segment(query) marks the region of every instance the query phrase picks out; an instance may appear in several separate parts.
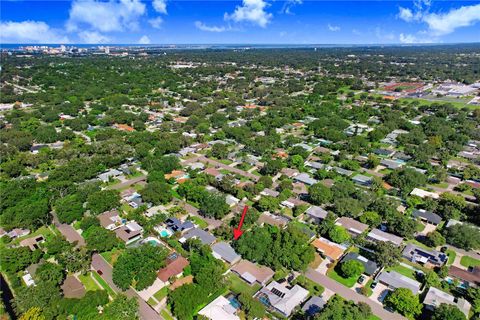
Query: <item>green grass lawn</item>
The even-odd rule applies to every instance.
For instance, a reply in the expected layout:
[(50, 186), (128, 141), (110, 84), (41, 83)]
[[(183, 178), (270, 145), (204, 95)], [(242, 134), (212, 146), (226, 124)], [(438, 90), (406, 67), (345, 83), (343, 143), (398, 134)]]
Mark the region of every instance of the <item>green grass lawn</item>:
[(93, 276), (107, 292), (111, 297), (115, 297), (116, 295), (116, 293), (108, 284), (96, 271), (92, 272)]
[(151, 297), (152, 298), (148, 299), (147, 303), (151, 306), (153, 307), (157, 305), (157, 302)]
[(162, 317), (166, 320), (175, 320), (170, 314), (167, 310), (163, 309), (162, 309), (160, 313)]
[(358, 276), (347, 278), (340, 276), (333, 268), (327, 272), (327, 276), (336, 281), (344, 285), (345, 286), (350, 288), (353, 287), (358, 278)]
[(364, 285), (367, 289), (367, 295), (368, 297), (372, 295), (373, 291), (371, 288), (371, 284), (373, 283), (373, 279), (371, 279)]
[(467, 256), (462, 256), (461, 261), (460, 259), (460, 264), (465, 267), (467, 268), (471, 267), (480, 266), (480, 260)]
[(39, 235), (43, 235), (45, 239), (46, 238), (47, 238), (52, 235), (53, 235), (52, 231), (47, 227), (46, 226), (42, 226), (34, 232), (29, 234), (22, 237), (17, 238), (12, 241), (11, 244), (17, 244), (21, 242), (22, 240), (38, 236)]
[(163, 298), (167, 296), (168, 292), (168, 288), (169, 287), (165, 286), (154, 294), (154, 297), (160, 302)]
[(416, 280), (415, 275), (415, 271), (402, 265), (397, 265), (397, 266), (390, 268), (387, 269), (387, 271), (395, 271), (403, 275), (412, 279)]
[(208, 227), (208, 223), (206, 222), (202, 219), (196, 216), (190, 216), (190, 218), (189, 218), (193, 223), (198, 225), (201, 229)]
[(250, 296), (252, 296), (262, 287), (257, 283), (256, 283), (251, 286), (244, 281), (238, 276), (231, 272), (226, 277), (229, 284), (229, 286), (230, 290), (237, 294), (244, 293)]
[(111, 265), (113, 265), (116, 261), (118, 257), (123, 251), (123, 250), (116, 248), (115, 248), (111, 251), (101, 253), (101, 256)]
[(453, 250), (449, 249), (444, 252), (447, 254), (448, 258), (447, 265), (451, 265), (454, 261), (456, 257), (456, 252)]
[(220, 162), (226, 165), (229, 165), (234, 162), (228, 159), (220, 159), (222, 160), (217, 160)]
[(92, 279), (91, 274), (91, 272), (88, 273), (84, 275), (79, 275), (78, 277), (79, 279), (85, 287), (86, 291), (92, 291), (99, 290), (103, 289), (99, 287), (96, 282)]

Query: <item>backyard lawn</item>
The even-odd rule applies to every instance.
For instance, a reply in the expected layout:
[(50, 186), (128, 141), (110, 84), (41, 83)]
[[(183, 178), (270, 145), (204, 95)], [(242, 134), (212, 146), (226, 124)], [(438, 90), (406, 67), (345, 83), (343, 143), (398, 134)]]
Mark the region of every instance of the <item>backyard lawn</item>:
[(231, 272), (227, 275), (227, 278), (229, 285), (230, 290), (237, 294), (244, 293), (248, 295), (248, 296), (252, 296), (262, 287), (257, 283), (255, 283), (255, 284), (251, 286), (244, 281), (238, 276)]
[(78, 276), (79, 279), (85, 287), (86, 291), (93, 291), (102, 289), (97, 284), (92, 278), (91, 276), (91, 272), (86, 273), (88, 274)]
[(402, 265), (397, 265), (397, 266), (390, 268), (387, 269), (387, 271), (395, 271), (403, 275), (412, 279), (416, 280), (415, 275), (415, 270), (413, 270)]
[(208, 227), (208, 223), (206, 222), (202, 219), (196, 216), (190, 216), (190, 218), (189, 219), (195, 224), (199, 226), (199, 228), (204, 229), (207, 227)]
[(111, 251), (101, 253), (101, 256), (111, 265), (113, 265), (116, 261), (123, 250), (115, 248)]
[(467, 256), (462, 256), (461, 261), (460, 259), (460, 264), (465, 267), (467, 268), (472, 267), (480, 266), (480, 260)]
[(336, 281), (344, 285), (345, 286), (350, 288), (354, 286), (358, 278), (358, 276), (356, 276), (348, 278), (344, 278), (337, 273), (333, 267), (332, 269), (331, 269), (327, 272), (327, 276)]

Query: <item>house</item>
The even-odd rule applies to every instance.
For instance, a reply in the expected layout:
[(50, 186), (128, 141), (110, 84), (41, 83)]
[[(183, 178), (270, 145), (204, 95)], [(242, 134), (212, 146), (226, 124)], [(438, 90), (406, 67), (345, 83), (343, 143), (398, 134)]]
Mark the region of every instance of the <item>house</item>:
[(301, 173), (298, 170), (290, 168), (282, 168), (280, 172), (284, 175), (288, 177), (288, 178), (292, 178)]
[(401, 245), (404, 239), (400, 237), (380, 230), (375, 228), (376, 229), (374, 229), (368, 233), (366, 239), (373, 242), (389, 242), (397, 246)]
[(370, 186), (372, 183), (374, 178), (370, 177), (364, 175), (358, 174), (352, 178), (352, 181), (359, 185), (366, 186)]
[(206, 167), (205, 166), (202, 162), (195, 162), (188, 165), (189, 166), (191, 170), (202, 170)]
[(407, 244), (402, 253), (402, 256), (412, 262), (422, 264), (426, 264), (428, 263), (432, 265), (437, 267), (442, 266), (447, 262), (448, 258), (446, 254), (435, 250), (428, 250), (420, 247), (413, 244)]
[(320, 238), (314, 240), (311, 244), (316, 248), (316, 250), (332, 262), (336, 261), (342, 256), (344, 252), (347, 248), (339, 244), (330, 241), (322, 237), (318, 237)]
[(306, 173), (301, 173), (297, 175), (294, 178), (293, 177), (294, 181), (300, 182), (310, 186), (317, 183), (318, 182), (317, 180), (312, 178)]
[(193, 238), (195, 239), (199, 239), (205, 246), (205, 244), (209, 245), (215, 242), (216, 238), (211, 234), (201, 229), (197, 228), (194, 228), (189, 230), (178, 240), (182, 243), (184, 243), (189, 239)]
[(111, 230), (118, 228), (124, 223), (124, 219), (123, 219), (119, 216), (119, 212), (116, 210), (110, 210), (112, 211), (107, 211), (97, 216), (100, 222), (100, 225), (106, 229)]
[(442, 304), (454, 305), (468, 318), (471, 306), (469, 302), (462, 298), (458, 299), (451, 295), (441, 290), (434, 287), (430, 287), (425, 298), (423, 302), (428, 310), (434, 311), (438, 307)]
[(189, 265), (189, 261), (177, 253), (173, 252), (167, 257), (166, 266), (161, 269), (157, 272), (157, 276), (161, 281), (166, 282), (172, 277), (177, 277), (182, 274), (184, 269)]
[(231, 271), (235, 273), (241, 277), (245, 281), (251, 285), (255, 283), (258, 283), (263, 286), (273, 277), (274, 271), (268, 267), (255, 264), (247, 260), (241, 260), (231, 268)]
[(35, 286), (35, 282), (31, 274), (26, 270), (22, 276), (22, 279), (27, 287), (34, 286)]
[(23, 229), (17, 228), (13, 229), (9, 232), (4, 232), (6, 231), (0, 228), (2, 232), (0, 237), (2, 237), (5, 235), (6, 235), (12, 239), (23, 237), (29, 234), (31, 230), (27, 229)]
[(237, 254), (233, 248), (228, 243), (224, 242), (219, 242), (212, 245), (212, 253), (215, 258), (223, 260), (228, 263), (230, 264), (234, 264), (240, 260), (241, 256)]
[(455, 266), (450, 266), (449, 271), (449, 277), (456, 279), (461, 282), (461, 286), (464, 288), (473, 287), (479, 287), (480, 285), (480, 266), (477, 266), (468, 270), (462, 269)]
[(105, 183), (109, 182), (111, 178), (115, 178), (123, 174), (122, 172), (116, 169), (111, 169), (97, 176), (97, 178), (103, 182), (104, 183)]
[(304, 305), (301, 310), (304, 311), (306, 315), (311, 317), (322, 310), (326, 304), (327, 303), (323, 298), (316, 296), (312, 296)]
[(143, 228), (135, 222), (131, 222), (114, 230), (115, 234), (119, 238), (127, 244), (129, 244), (136, 241), (142, 237)]
[(177, 181), (181, 179), (188, 177), (188, 176), (185, 171), (179, 170), (173, 170), (172, 172), (164, 175), (166, 181), (167, 180), (173, 179)]
[(265, 188), (264, 190), (259, 193), (264, 196), (278, 197), (280, 193), (277, 191), (271, 189)]
[(335, 223), (335, 224), (343, 227), (354, 237), (358, 236), (364, 232), (368, 229), (368, 225), (364, 224), (353, 219), (348, 217), (342, 217), (338, 219), (337, 219)]
[(399, 288), (405, 288), (411, 290), (413, 294), (418, 294), (420, 289), (421, 285), (420, 283), (395, 271), (383, 271), (378, 275), (377, 280), (378, 282), (382, 283), (388, 287), (393, 290)]
[(394, 150), (390, 150), (384, 149), (378, 148), (380, 149), (375, 149), (373, 152), (378, 155), (382, 157), (391, 157), (395, 152)]
[(271, 307), (284, 316), (289, 317), (293, 310), (303, 302), (309, 295), (309, 291), (303, 288), (298, 285), (294, 285), (293, 287), (289, 288), (275, 281), (271, 281), (267, 286), (263, 288), (258, 292), (256, 296), (265, 304), (270, 307)]
[(319, 162), (311, 161), (305, 161), (304, 165), (307, 167), (309, 167), (317, 170), (322, 169), (325, 167), (325, 164)]
[(346, 254), (342, 260), (342, 263), (347, 261), (354, 260), (360, 262), (364, 267), (364, 274), (368, 275), (369, 276), (373, 275), (377, 270), (378, 269), (378, 265), (373, 261), (369, 260), (361, 255), (357, 253), (353, 252), (349, 252), (351, 253)]
[(166, 219), (165, 223), (169, 229), (170, 229), (174, 232), (181, 232), (194, 228), (195, 226), (191, 221), (187, 220), (183, 222), (178, 219), (174, 217), (173, 217)]
[(270, 225), (275, 226), (282, 228), (290, 221), (289, 218), (264, 212), (260, 216), (258, 220), (258, 224), (262, 225), (266, 223)]
[(39, 244), (45, 242), (45, 239), (42, 234), (37, 236), (31, 237), (23, 240), (18, 244), (23, 247), (28, 247), (33, 251), (40, 248)]
[(209, 319), (214, 320), (240, 320), (239, 316), (237, 316), (237, 310), (230, 302), (230, 301), (223, 296), (220, 296), (214, 300), (198, 312), (201, 315)]
[(429, 223), (435, 225), (439, 225), (442, 220), (442, 218), (438, 215), (429, 211), (428, 211), (421, 209), (419, 210), (414, 210), (412, 213), (413, 216), (417, 218), (418, 218), (424, 222)]
[(348, 177), (352, 175), (354, 172), (349, 170), (338, 167), (333, 167), (334, 171), (341, 175), (348, 176)]
[(311, 206), (311, 207), (307, 209), (305, 213), (312, 222), (317, 224), (319, 223), (327, 217), (328, 212), (322, 208), (318, 206)]
[(379, 163), (389, 169), (394, 170), (398, 169), (404, 165), (404, 163), (393, 160), (387, 159), (382, 159)]
[(216, 178), (222, 175), (217, 169), (213, 168), (208, 168), (203, 171), (203, 172), (208, 175), (210, 175)]
[(225, 199), (225, 202), (231, 207), (232, 207), (238, 204), (240, 201), (239, 199), (231, 195), (227, 195)]
[(61, 287), (63, 294), (65, 298), (82, 298), (85, 294), (86, 291), (84, 286), (83, 285), (76, 277), (72, 275), (73, 276), (67, 276), (64, 281), (64, 282)]
[(423, 198), (428, 197), (435, 199), (438, 199), (439, 197), (440, 196), (436, 193), (427, 191), (422, 189), (416, 188), (415, 188), (411, 191), (410, 195), (413, 196), (417, 196), (423, 199)]

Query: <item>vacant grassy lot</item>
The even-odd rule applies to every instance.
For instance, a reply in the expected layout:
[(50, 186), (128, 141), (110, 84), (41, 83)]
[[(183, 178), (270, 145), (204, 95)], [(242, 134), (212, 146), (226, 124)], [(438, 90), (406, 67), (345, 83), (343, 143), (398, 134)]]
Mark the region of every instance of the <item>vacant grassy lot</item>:
[(250, 296), (253, 296), (261, 287), (260, 285), (256, 283), (251, 286), (244, 281), (238, 276), (231, 272), (227, 275), (227, 282), (228, 280), (230, 290), (237, 294), (244, 293)]
[(98, 286), (96, 282), (92, 279), (91, 275), (92, 273), (90, 272), (84, 275), (79, 275), (78, 277), (79, 279), (85, 287), (86, 291), (90, 291), (101, 290), (102, 288)]
[(353, 287), (358, 278), (358, 277), (354, 276), (356, 277), (345, 278), (340, 275), (336, 272), (334, 268), (333, 268), (327, 272), (327, 276), (336, 281), (344, 285), (345, 286), (350, 288)]

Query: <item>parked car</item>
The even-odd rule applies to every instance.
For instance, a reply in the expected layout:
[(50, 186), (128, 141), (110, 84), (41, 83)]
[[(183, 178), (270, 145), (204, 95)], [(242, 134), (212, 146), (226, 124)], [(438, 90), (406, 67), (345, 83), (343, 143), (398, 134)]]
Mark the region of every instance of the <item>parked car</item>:
[(378, 282), (372, 282), (371, 287), (370, 285), (371, 289), (374, 289), (376, 286)]
[(360, 284), (363, 284), (364, 280), (365, 282), (366, 277), (363, 275), (362, 275), (358, 278), (357, 282)]

